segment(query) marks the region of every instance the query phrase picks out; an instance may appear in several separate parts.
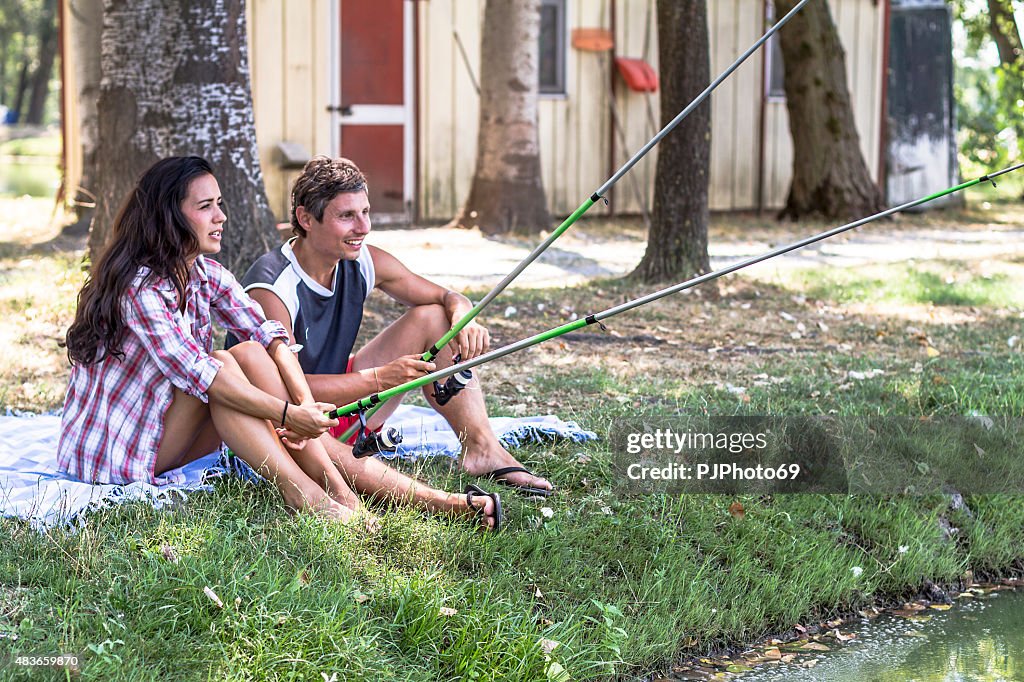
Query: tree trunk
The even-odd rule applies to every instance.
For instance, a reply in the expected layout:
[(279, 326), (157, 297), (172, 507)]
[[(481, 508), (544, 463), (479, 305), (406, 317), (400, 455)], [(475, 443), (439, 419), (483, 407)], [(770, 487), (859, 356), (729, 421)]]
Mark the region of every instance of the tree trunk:
[(99, 97), (101, 74), (100, 62), (103, 6), (103, 0), (68, 0), (72, 42), (71, 46), (77, 83), (79, 126), (82, 150), (82, 172), (78, 187), (68, 188), (68, 192), (74, 192), (73, 199), (78, 218), (77, 224), (83, 225), (87, 228), (94, 210), (97, 194), (96, 173), (96, 158), (98, 143), (98, 123), (97, 102)]
[(25, 94), (27, 93), (29, 84), (29, 60), (28, 56), (24, 56), (19, 74), (18, 83), (12, 105), (10, 109), (13, 112), (12, 119), (15, 123), (22, 123), (22, 111), (24, 103)]
[(229, 217), (219, 260), (233, 271), (243, 270), (259, 255), (280, 243), (265, 193), (255, 138), (246, 38), (244, 0), (104, 0), (101, 67), (102, 77), (98, 107), (99, 139), (96, 162), (99, 200), (89, 244), (93, 258), (105, 240), (119, 205), (143, 171), (158, 159), (170, 156), (197, 155), (207, 158), (214, 167)]
[(1021, 38), (1012, 7), (1009, 0), (988, 0), (989, 18), (989, 31), (997, 47), (1001, 63), (1005, 66), (1020, 65), (1024, 57)]
[[(709, 163), (711, 139), (711, 109), (709, 100), (698, 107), (661, 142), (658, 148), (652, 221), (645, 254), (632, 276), (646, 282), (685, 279), (693, 275), (708, 272), (710, 267), (707, 249)], [(708, 84), (710, 73), (706, 0), (657, 0), (657, 15), (661, 120), (663, 127), (692, 101)]]
[(551, 221), (542, 181), (539, 151), (538, 107), (540, 0), (487, 0), (483, 27), (479, 129), (475, 171), (468, 199), (453, 222), (464, 227), (478, 227), (486, 234), (514, 232), (529, 234), (548, 229)]
[[(807, 3), (779, 33), (783, 57), (786, 100), (794, 152), (793, 177), (786, 205), (779, 216), (794, 219), (814, 215), (830, 219), (844, 219), (869, 215), (883, 209), (882, 193), (872, 180), (862, 155), (846, 81), (845, 54), (826, 1)], [(781, 17), (792, 9), (797, 0), (775, 0), (776, 14)]]
[(32, 77), (31, 96), (28, 111), (24, 122), (31, 125), (42, 125), (46, 101), (50, 91), (50, 82), (53, 76), (53, 71), (58, 45), (56, 10), (56, 0), (46, 0), (43, 6), (38, 25), (38, 62)]

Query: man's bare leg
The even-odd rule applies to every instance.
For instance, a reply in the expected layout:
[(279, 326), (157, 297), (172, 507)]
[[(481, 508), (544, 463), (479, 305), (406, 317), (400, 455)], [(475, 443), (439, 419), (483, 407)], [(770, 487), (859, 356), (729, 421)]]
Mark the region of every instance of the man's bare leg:
[(325, 434), (321, 438), (331, 459), (351, 486), (360, 493), (379, 501), (416, 507), (432, 513), (451, 513), (472, 516), (482, 509), (481, 524), (487, 527), (494, 527), (494, 501), (488, 498), (478, 497), (473, 507), (468, 506), (465, 495), (442, 491), (401, 473), (386, 463), (374, 457), (354, 458), (351, 447)]
[[(463, 443), (462, 467), (468, 473), (477, 477), (502, 468), (521, 466), (517, 460), (501, 445), (491, 430), (478, 375), (465, 389), (444, 406), (439, 406), (431, 395), (432, 387), (424, 387), (423, 392), (431, 406), (443, 416)], [(450, 329), (450, 325), (443, 307), (439, 305), (427, 305), (413, 308), (384, 330), (356, 354), (353, 360), (353, 371), (381, 366), (403, 355), (423, 352)], [(543, 478), (522, 472), (516, 472), (499, 477), (512, 485), (552, 490), (551, 484)], [(370, 420), (369, 426), (375, 428), (394, 412), (400, 401), (396, 398), (384, 405)], [(438, 369), (452, 365), (452, 353), (446, 346), (435, 359)]]

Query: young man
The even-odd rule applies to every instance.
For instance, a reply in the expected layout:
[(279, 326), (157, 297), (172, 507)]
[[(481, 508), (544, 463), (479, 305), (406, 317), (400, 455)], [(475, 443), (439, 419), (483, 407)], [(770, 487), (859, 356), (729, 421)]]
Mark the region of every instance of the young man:
[[(469, 323), (437, 357), (435, 362), (422, 362), (421, 355), (473, 307), (468, 299), (411, 272), (391, 254), (363, 242), (371, 229), (366, 178), (350, 160), (313, 157), (293, 184), (291, 222), (294, 239), (258, 259), (241, 280), (246, 291), (262, 306), (267, 317), (281, 321), (294, 343), (303, 346), (297, 355), (316, 400), (342, 405), (422, 376), (438, 368), (450, 366), (456, 353), (468, 360), (485, 352), (490, 344), (487, 330), (475, 322)], [(475, 378), (466, 388), (442, 407), (434, 400), (430, 386), (423, 389), (429, 403), (444, 417), (463, 442), (461, 466), (470, 475), (488, 477), (526, 493), (545, 496), (553, 490), (550, 483), (523, 468), (495, 437), (489, 425), (479, 381)], [(365, 346), (351, 355), (361, 321), (365, 297), (376, 287), (410, 309)], [(328, 452), (338, 466), (353, 467), (350, 449), (335, 442)], [(394, 412), (400, 400), (392, 399), (373, 415), (367, 426), (377, 428)]]

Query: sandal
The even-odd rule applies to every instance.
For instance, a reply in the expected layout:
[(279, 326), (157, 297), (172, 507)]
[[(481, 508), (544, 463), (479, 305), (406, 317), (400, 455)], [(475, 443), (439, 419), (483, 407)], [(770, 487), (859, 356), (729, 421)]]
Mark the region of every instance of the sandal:
[(499, 493), (489, 493), (475, 484), (467, 484), (465, 491), (467, 505), (470, 509), (475, 510), (475, 519), (488, 518), (483, 507), (476, 507), (473, 503), (473, 499), (480, 496), (489, 498), (493, 501), (494, 507), (494, 513), (489, 518), (493, 518), (495, 524), (488, 529), (496, 533), (500, 530), (503, 523), (503, 514)]

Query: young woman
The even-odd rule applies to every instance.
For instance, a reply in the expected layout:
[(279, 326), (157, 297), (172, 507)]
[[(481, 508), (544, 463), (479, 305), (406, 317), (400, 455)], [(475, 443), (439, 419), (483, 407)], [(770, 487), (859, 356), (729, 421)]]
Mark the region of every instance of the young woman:
[[(77, 313), (66, 339), (72, 371), (64, 409), (58, 455), (59, 467), (82, 480), (107, 483), (166, 482), (164, 474), (216, 449), (222, 441), (263, 476), (276, 484), (288, 506), (346, 520), (360, 504), (321, 447), (304, 447), (336, 423), (323, 414), (333, 406), (314, 402), (296, 359), (287, 346), (287, 334), (278, 322), (268, 322), (226, 269), (204, 256), (220, 252), (225, 219), (219, 187), (208, 162), (198, 157), (175, 157), (160, 161), (144, 173), (116, 217), (111, 240), (79, 295)], [(280, 375), (294, 403), (255, 388), (234, 356), (244, 351), (249, 368)], [(237, 351), (211, 351), (213, 321), (249, 341)]]
[[(82, 480), (107, 483), (168, 482), (167, 473), (213, 451), (223, 442), (264, 477), (275, 483), (289, 507), (346, 520), (362, 505), (346, 479), (366, 495), (413, 504), (430, 511), (476, 516), (481, 525), (497, 530), (501, 522), (500, 497), (469, 485), (464, 498), (423, 486), (373, 459), (354, 460), (348, 447), (345, 460), (334, 464), (318, 438), (338, 422), (323, 415), (335, 406), (314, 402), (297, 360), (287, 346), (288, 334), (278, 321), (268, 321), (227, 270), (204, 256), (220, 252), (225, 220), (220, 189), (208, 163), (199, 157), (175, 157), (160, 161), (144, 173), (115, 220), (112, 238), (80, 293), (76, 317), (65, 338), (72, 370), (63, 416), (58, 458), (61, 469)], [(247, 341), (227, 350), (211, 351), (213, 321)]]

